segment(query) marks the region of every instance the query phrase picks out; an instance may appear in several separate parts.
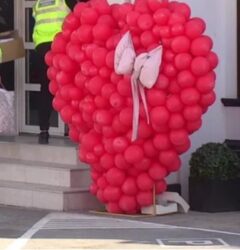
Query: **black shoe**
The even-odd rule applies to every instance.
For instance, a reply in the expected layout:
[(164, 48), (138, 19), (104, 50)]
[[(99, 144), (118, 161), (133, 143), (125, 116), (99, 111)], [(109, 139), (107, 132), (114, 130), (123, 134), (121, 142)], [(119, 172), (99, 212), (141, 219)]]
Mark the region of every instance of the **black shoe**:
[(47, 131), (43, 131), (42, 133), (41, 131), (38, 137), (38, 143), (41, 144), (48, 144), (49, 134)]

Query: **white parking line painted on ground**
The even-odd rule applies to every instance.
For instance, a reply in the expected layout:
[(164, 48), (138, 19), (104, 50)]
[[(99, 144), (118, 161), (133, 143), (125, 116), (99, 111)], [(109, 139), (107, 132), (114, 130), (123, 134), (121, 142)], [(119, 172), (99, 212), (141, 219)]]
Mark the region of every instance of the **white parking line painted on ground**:
[(47, 214), (46, 216), (41, 219), (36, 223), (20, 237), (17, 239), (13, 241), (13, 243), (8, 246), (5, 250), (21, 250), (27, 243), (32, 237), (35, 233), (39, 231), (50, 219), (51, 221), (51, 214)]
[(205, 246), (212, 247), (221, 246), (225, 246), (229, 247), (229, 246), (223, 239), (219, 238), (184, 238), (180, 239), (174, 238), (170, 238), (168, 239), (156, 239), (159, 245), (164, 246), (184, 246), (188, 247), (199, 246), (207, 247)]
[(61, 212), (57, 212), (55, 213), (51, 213), (47, 215), (40, 220), (35, 224), (26, 232), (19, 238), (17, 239), (4, 250), (22, 250), (27, 243), (33, 236), (34, 234), (43, 229), (47, 230), (52, 229), (52, 230), (71, 229), (104, 229), (104, 230), (113, 228), (118, 229), (158, 229), (175, 230), (173, 229), (191, 230), (215, 233), (219, 234), (240, 236), (240, 233), (209, 229), (188, 227), (178, 226), (163, 224), (159, 224), (151, 222), (147, 222), (125, 219), (114, 218), (110, 218), (99, 216), (86, 215), (65, 213)]

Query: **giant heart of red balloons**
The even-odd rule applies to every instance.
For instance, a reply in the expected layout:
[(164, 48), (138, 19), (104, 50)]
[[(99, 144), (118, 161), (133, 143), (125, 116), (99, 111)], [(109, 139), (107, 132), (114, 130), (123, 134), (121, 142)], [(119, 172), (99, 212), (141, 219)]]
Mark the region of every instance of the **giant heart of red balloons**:
[[(110, 5), (104, 0), (92, 0), (85, 3), (80, 3), (75, 6), (74, 11), (66, 17), (62, 31), (55, 38), (51, 48), (45, 58), (48, 65), (48, 76), (50, 80), (50, 92), (54, 95), (53, 106), (60, 114), (64, 122), (68, 124), (70, 137), (74, 142), (79, 143), (79, 156), (80, 160), (89, 164), (91, 169), (92, 184), (90, 190), (104, 204), (108, 212), (133, 214), (139, 212), (141, 207), (151, 205), (153, 201), (153, 188), (158, 195), (166, 190), (166, 183), (165, 179), (171, 172), (178, 171), (181, 164), (180, 155), (188, 150), (190, 146), (189, 135), (200, 128), (202, 123), (202, 115), (215, 100), (214, 86), (216, 78), (214, 70), (218, 63), (217, 55), (212, 51), (213, 43), (210, 37), (204, 34), (206, 23), (200, 18), (192, 18), (190, 8), (187, 4), (175, 1), (171, 2), (167, 0), (138, 0), (133, 4), (127, 3)], [(133, 106), (130, 79), (130, 75), (117, 75), (114, 71), (114, 54), (116, 46), (121, 38), (128, 31), (130, 31), (137, 54), (148, 51), (161, 44), (163, 45), (163, 59), (158, 78), (152, 89), (145, 89), (151, 124), (147, 123), (145, 112), (142, 103), (140, 107), (138, 137), (136, 141), (131, 142)]]

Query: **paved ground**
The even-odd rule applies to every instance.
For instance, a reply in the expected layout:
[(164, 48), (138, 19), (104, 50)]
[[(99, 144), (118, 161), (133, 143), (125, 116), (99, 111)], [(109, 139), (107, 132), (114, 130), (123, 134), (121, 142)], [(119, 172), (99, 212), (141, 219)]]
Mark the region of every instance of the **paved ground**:
[(191, 212), (187, 214), (176, 214), (165, 216), (148, 217), (112, 216), (86, 212), (79, 213), (59, 213), (47, 211), (35, 210), (31, 210), (9, 207), (0, 207), (0, 250), (50, 250), (113, 249), (218, 249), (240, 249), (240, 212), (222, 213), (218, 213), (214, 214)]

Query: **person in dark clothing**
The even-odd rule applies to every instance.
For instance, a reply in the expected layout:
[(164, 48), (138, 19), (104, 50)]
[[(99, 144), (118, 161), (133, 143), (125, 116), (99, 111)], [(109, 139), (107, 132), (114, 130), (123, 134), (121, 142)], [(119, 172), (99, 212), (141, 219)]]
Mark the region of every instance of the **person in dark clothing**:
[(56, 34), (61, 31), (62, 24), (64, 19), (79, 1), (77, 0), (37, 0), (33, 8), (33, 15), (35, 22), (33, 33), (33, 39), (35, 46), (35, 48), (39, 58), (39, 71), (41, 88), (40, 92), (39, 111), (39, 119), (40, 133), (38, 137), (38, 142), (41, 144), (48, 144), (49, 134), (48, 130), (50, 126), (50, 118), (52, 111), (52, 103), (53, 97), (49, 91), (49, 80), (47, 76), (47, 66), (44, 59), (46, 54), (51, 48), (51, 44)]

